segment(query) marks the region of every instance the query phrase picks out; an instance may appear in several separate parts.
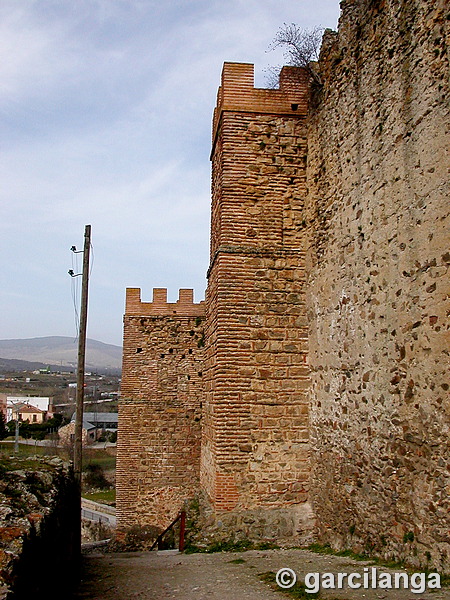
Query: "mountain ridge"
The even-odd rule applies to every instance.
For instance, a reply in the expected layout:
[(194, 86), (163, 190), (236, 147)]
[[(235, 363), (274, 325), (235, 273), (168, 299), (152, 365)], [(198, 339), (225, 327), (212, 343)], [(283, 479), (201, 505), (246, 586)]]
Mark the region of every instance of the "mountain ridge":
[[(77, 362), (78, 344), (76, 338), (65, 336), (46, 336), (42, 337), (9, 339), (0, 339), (0, 358), (10, 360), (20, 360), (30, 362), (57, 365), (64, 367), (75, 367)], [(107, 369), (112, 369), (116, 370), (121, 368), (122, 354), (122, 347), (88, 338), (86, 342), (86, 370)]]

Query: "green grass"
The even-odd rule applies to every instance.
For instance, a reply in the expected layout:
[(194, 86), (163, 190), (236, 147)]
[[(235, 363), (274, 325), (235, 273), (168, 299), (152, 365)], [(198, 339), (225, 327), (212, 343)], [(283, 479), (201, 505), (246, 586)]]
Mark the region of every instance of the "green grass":
[(0, 476), (2, 472), (3, 473), (19, 470), (32, 471), (38, 470), (43, 471), (48, 470), (52, 470), (52, 466), (38, 460), (33, 460), (33, 458), (14, 457), (10, 457), (5, 455), (0, 455)]
[(305, 585), (297, 581), (294, 586), (288, 589), (284, 589), (278, 586), (276, 582), (276, 574), (273, 572), (258, 573), (258, 577), (264, 582), (268, 584), (271, 588), (287, 595), (291, 598), (299, 600), (304, 600), (313, 598), (318, 598), (319, 594), (317, 593), (310, 593), (306, 591)]
[(94, 464), (102, 467), (104, 471), (110, 470), (114, 470), (116, 465), (116, 457), (107, 453), (106, 450), (99, 448), (100, 449), (86, 448), (83, 453), (83, 470), (84, 472), (89, 464), (93, 465)]
[(361, 561), (365, 561), (376, 562), (376, 559), (365, 554), (354, 553), (350, 550), (335, 551), (328, 545), (322, 545), (314, 543), (307, 547), (307, 550), (320, 554), (332, 555), (336, 556), (352, 558), (354, 560)]
[(228, 552), (240, 552), (252, 549), (254, 549), (254, 545), (251, 541), (247, 540), (241, 540), (239, 541), (223, 541), (215, 542), (206, 547), (200, 547), (192, 545), (187, 546), (185, 550), (186, 553), (205, 553)]
[(277, 549), (280, 547), (275, 544), (268, 542), (255, 543), (249, 540), (240, 540), (236, 541), (231, 540), (215, 542), (206, 547), (201, 547), (194, 545), (187, 545), (184, 552), (188, 554), (195, 553), (205, 553), (228, 552), (242, 552), (250, 550), (264, 550)]
[[(366, 561), (373, 565), (377, 565), (391, 569), (404, 569), (410, 572), (415, 572), (417, 569), (407, 565), (403, 561), (385, 560), (364, 554), (355, 553), (350, 550), (335, 551), (328, 545), (312, 544), (306, 548), (306, 549), (316, 553), (350, 558), (359, 561)], [(450, 587), (450, 574), (440, 574), (441, 587)], [(421, 569), (422, 572), (436, 572), (436, 570), (429, 570), (423, 567)]]
[[(114, 470), (116, 465), (116, 457), (108, 453), (102, 448), (87, 448), (83, 450), (83, 470), (84, 472), (89, 464), (98, 464), (105, 470)], [(69, 458), (67, 452), (64, 448), (59, 448), (52, 446), (38, 446), (19, 443), (18, 457), (39, 456), (58, 456), (65, 460)], [(0, 456), (14, 456), (14, 444), (2, 441), (0, 444)]]
[(82, 495), (85, 499), (100, 503), (107, 504), (112, 505), (110, 504), (115, 504), (116, 498), (116, 489), (110, 489), (108, 490), (102, 490), (97, 492), (91, 493), (83, 493)]
[[(52, 447), (46, 447), (23, 444), (19, 443), (19, 448), (18, 457), (41, 456), (49, 456), (56, 455), (56, 449)], [(14, 456), (14, 443), (7, 443), (2, 441), (0, 444), (0, 456)]]
[(230, 561), (227, 561), (231, 564), (242, 564), (246, 562), (245, 559), (241, 558), (238, 558)]

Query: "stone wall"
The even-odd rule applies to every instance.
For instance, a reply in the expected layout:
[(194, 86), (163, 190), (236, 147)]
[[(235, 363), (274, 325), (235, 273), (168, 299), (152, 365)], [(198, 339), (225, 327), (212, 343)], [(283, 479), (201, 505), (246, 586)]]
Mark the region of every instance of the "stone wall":
[(69, 596), (78, 583), (80, 550), (78, 533), (80, 519), (79, 506), (79, 495), (72, 471), (57, 458), (43, 459), (31, 458), (23, 459), (2, 457), (0, 464), (0, 597), (9, 599), (38, 598), (58, 599)]
[(119, 420), (116, 479), (117, 497), (117, 528), (126, 529), (135, 526), (157, 525), (163, 530), (178, 513), (184, 501), (198, 491), (199, 482), (201, 401), (203, 393), (203, 331), (204, 303), (194, 304), (192, 290), (181, 290), (177, 303), (167, 303), (167, 290), (155, 288), (152, 302), (141, 302), (139, 289), (127, 289), (124, 324), (123, 370), (119, 408)]
[(308, 500), (309, 461), (307, 390), (309, 383), (305, 297), (304, 247), (301, 242), (304, 223), (303, 207), (306, 191), (306, 126), (308, 75), (301, 69), (291, 67), (283, 69), (280, 90), (254, 89), (252, 64), (225, 63), (213, 122), (211, 260), (208, 275), (205, 366), (206, 392), (203, 420), (201, 483), (213, 507), (216, 521), (220, 521), (228, 536), (239, 534), (267, 538), (307, 539), (311, 528)]
[[(210, 538), (248, 537), (294, 543), (306, 542), (314, 530), (310, 501), (316, 518), (319, 542), (408, 561), (416, 566), (449, 570), (449, 475), (448, 328), (448, 188), (448, 62), (444, 0), (348, 0), (343, 2), (339, 33), (326, 32), (317, 69), (324, 86), (311, 85), (306, 70), (291, 67), (283, 69), (279, 90), (254, 89), (252, 64), (225, 63), (213, 121), (211, 255), (206, 305), (166, 303), (165, 291), (155, 290), (154, 303), (141, 303), (139, 290), (128, 290), (125, 320), (124, 365), (118, 451), (118, 521), (167, 524), (184, 498), (195, 495), (200, 482), (205, 530)], [(203, 394), (201, 454), (199, 416)], [(202, 320), (206, 308), (205, 337)]]
[(449, 430), (447, 302), (449, 290), (448, 213), (448, 123), (448, 49), (446, 45), (446, 9), (444, 1), (353, 0), (341, 3), (342, 13), (338, 34), (326, 33), (320, 63), (323, 91), (315, 96), (308, 134), (308, 219), (311, 247), (308, 259), (308, 294), (312, 380), (311, 398), (311, 433), (313, 452), (312, 494), (320, 541), (338, 547), (350, 547), (445, 570), (449, 570)]

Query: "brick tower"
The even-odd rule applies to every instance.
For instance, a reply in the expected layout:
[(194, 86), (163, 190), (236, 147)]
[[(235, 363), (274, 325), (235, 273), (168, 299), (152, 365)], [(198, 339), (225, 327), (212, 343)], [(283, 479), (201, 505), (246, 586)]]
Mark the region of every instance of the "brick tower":
[(307, 390), (309, 383), (305, 297), (305, 219), (303, 210), (306, 191), (306, 127), (308, 75), (302, 68), (286, 67), (282, 70), (279, 90), (255, 89), (252, 64), (225, 63), (213, 121), (212, 176), (212, 210), (209, 278), (207, 291), (205, 384), (206, 392), (202, 430), (201, 484), (224, 530), (238, 532), (249, 536), (307, 539), (311, 524), (308, 496), (309, 462)]
[(123, 372), (119, 410), (119, 428), (116, 478), (118, 527), (126, 529), (134, 525), (154, 525), (164, 529), (178, 513), (184, 500), (193, 496), (199, 485), (201, 397), (203, 393), (202, 372), (204, 303), (193, 304), (193, 290), (180, 290), (177, 303), (167, 303), (167, 289), (153, 289), (153, 302), (140, 302), (140, 288), (127, 289), (124, 323)]

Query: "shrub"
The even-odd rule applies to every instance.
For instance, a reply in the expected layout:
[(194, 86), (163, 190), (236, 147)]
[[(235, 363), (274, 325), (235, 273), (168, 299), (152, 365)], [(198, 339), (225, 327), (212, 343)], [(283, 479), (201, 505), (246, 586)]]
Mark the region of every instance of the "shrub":
[(84, 477), (84, 481), (87, 486), (100, 489), (107, 489), (111, 487), (109, 482), (105, 476), (104, 471), (101, 465), (93, 463), (89, 463), (86, 468), (86, 473)]

